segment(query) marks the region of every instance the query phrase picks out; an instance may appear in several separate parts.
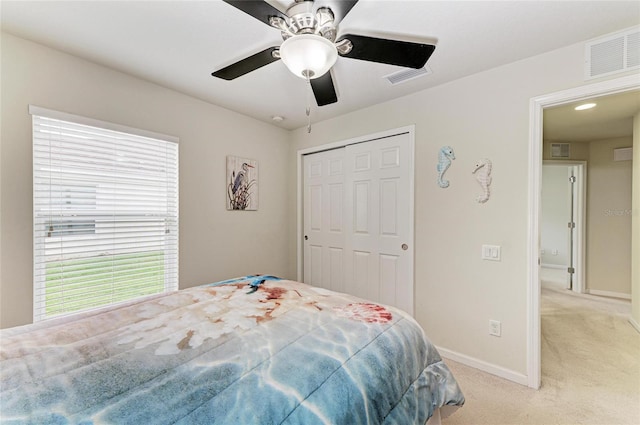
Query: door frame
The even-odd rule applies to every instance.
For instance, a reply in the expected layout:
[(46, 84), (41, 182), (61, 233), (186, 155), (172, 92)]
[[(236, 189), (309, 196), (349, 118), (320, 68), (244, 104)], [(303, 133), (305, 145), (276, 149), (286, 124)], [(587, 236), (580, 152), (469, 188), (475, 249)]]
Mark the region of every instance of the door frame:
[(541, 384), (541, 334), (539, 265), (540, 261), (540, 207), (543, 134), (543, 110), (550, 107), (601, 96), (636, 90), (640, 90), (640, 78), (635, 74), (619, 78), (582, 86), (537, 97), (530, 99), (529, 130), (528, 213), (528, 244), (527, 255), (528, 259), (527, 290), (527, 364), (528, 387), (538, 389)]
[[(410, 214), (409, 223), (410, 224), (409, 241), (410, 246), (415, 248), (414, 239), (415, 220), (414, 215), (415, 195), (414, 191), (415, 183), (415, 166), (414, 162), (415, 152), (415, 125), (410, 125), (380, 132), (316, 146), (298, 150), (296, 154), (296, 158), (297, 168), (296, 172), (297, 180), (297, 230), (296, 239), (297, 261), (297, 280), (303, 282), (304, 246), (302, 242), (304, 231), (304, 223), (303, 219), (304, 215), (304, 180), (303, 157), (306, 155), (320, 152), (344, 147), (350, 145), (391, 137), (402, 134), (409, 134), (409, 153), (410, 157), (409, 164), (410, 185), (409, 192), (409, 210)], [(415, 294), (415, 249), (412, 249), (413, 255), (412, 286)]]
[(585, 279), (586, 251), (585, 247), (586, 243), (586, 209), (587, 179), (587, 162), (579, 160), (572, 161), (570, 160), (543, 160), (543, 166), (555, 166), (576, 167), (578, 171), (577, 173), (575, 207), (574, 215), (576, 218), (575, 239), (574, 237), (573, 249), (575, 261), (574, 264), (575, 271), (574, 276), (575, 277), (573, 291), (579, 293), (584, 293), (586, 289)]

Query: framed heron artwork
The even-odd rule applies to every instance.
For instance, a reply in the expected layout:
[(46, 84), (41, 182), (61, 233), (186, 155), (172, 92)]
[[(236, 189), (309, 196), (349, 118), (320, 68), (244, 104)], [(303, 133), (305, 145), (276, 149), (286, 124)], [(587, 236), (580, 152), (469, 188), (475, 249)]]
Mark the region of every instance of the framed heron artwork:
[(227, 156), (227, 176), (226, 180), (227, 198), (227, 210), (258, 210), (258, 161), (234, 156)]

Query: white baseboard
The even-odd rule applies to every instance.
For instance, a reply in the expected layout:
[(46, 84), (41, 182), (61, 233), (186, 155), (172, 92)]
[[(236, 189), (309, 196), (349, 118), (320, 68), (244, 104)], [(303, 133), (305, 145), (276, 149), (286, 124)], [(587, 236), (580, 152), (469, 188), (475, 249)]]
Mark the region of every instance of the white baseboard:
[(629, 320), (630, 324), (640, 333), (640, 324), (636, 321), (635, 321), (633, 317), (630, 317)]
[(623, 299), (630, 300), (632, 299), (631, 294), (620, 293), (618, 292), (607, 291), (592, 289), (587, 289), (586, 293), (590, 294), (591, 295), (601, 296), (613, 298)]
[(480, 370), (488, 373), (508, 380), (528, 387), (529, 382), (527, 376), (522, 374), (484, 361), (465, 355), (440, 347), (436, 347), (441, 356), (454, 361)]

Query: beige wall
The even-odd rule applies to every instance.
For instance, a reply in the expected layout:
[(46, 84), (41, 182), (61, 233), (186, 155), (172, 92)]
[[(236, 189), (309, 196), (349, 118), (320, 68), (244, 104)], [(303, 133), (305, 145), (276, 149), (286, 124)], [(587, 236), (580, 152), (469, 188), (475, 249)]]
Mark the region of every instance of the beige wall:
[[(560, 161), (589, 161), (589, 148), (590, 144), (587, 142), (553, 142), (545, 141), (543, 144), (543, 160)], [(569, 158), (564, 158), (560, 159), (556, 158), (551, 158), (551, 143), (569, 143), (570, 147), (569, 152), (570, 154)]]
[(633, 142), (632, 138), (619, 138), (619, 139), (595, 141), (590, 143), (590, 150), (588, 168), (587, 203), (586, 286), (588, 292), (597, 293), (601, 291), (614, 294), (631, 295), (631, 220), (632, 198), (632, 161), (613, 161), (613, 149), (632, 146)]
[[(289, 201), (287, 179), (291, 176), (288, 158), (289, 132), (130, 76), (3, 33), (1, 43), (1, 121), (1, 175), (0, 298), (0, 326), (6, 327), (28, 323), (32, 320), (32, 199), (31, 118), (27, 111), (29, 104), (180, 137), (180, 286), (186, 287), (245, 274), (266, 273), (287, 277), (290, 261), (287, 239), (290, 220), (286, 206)], [(258, 159), (260, 168), (260, 209), (256, 212), (227, 212), (225, 206), (225, 157), (229, 154)]]
[[(529, 103), (531, 98), (586, 84), (583, 80), (583, 44), (578, 44), (487, 71), (408, 96), (315, 124), (310, 135), (302, 128), (294, 131), (290, 160), (294, 160), (297, 150), (413, 124), (416, 130), (415, 175), (415, 302), (416, 318), (434, 343), (449, 352), (457, 353), (485, 364), (493, 365), (519, 379), (527, 374), (526, 355), (527, 315), (528, 178)], [(474, 162), (484, 156), (493, 161), (492, 198), (484, 205), (474, 202), (480, 188), (471, 173)], [(437, 152), (442, 145), (451, 145), (457, 156), (447, 174), (452, 186), (441, 190), (436, 183)], [(480, 260), (481, 244), (494, 244), (502, 246), (502, 262), (493, 262)], [(502, 337), (489, 336), (489, 319), (502, 320)], [(298, 244), (292, 223), (292, 251)], [(290, 207), (295, 210), (295, 200)]]
[(637, 330), (640, 332), (640, 111), (634, 116), (633, 145), (633, 183), (632, 208), (633, 212), (632, 217), (632, 315), (632, 321)]

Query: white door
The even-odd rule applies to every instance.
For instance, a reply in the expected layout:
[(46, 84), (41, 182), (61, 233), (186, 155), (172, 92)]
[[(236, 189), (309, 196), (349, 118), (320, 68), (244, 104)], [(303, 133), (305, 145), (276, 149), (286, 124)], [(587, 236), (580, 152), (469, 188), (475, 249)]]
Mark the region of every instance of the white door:
[(345, 293), (344, 280), (344, 243), (345, 239), (344, 228), (345, 223), (344, 212), (344, 159), (345, 149), (342, 148), (305, 156), (303, 161), (304, 177), (304, 282), (317, 286)]
[(347, 237), (345, 245), (346, 260), (346, 279), (354, 295), (398, 307), (413, 315), (413, 216), (410, 201), (412, 190), (411, 156), (409, 133), (391, 137), (347, 147), (346, 164), (346, 193)]
[[(335, 150), (304, 156), (304, 281), (310, 284), (345, 292), (373, 301), (395, 306), (413, 315), (413, 206), (412, 201), (413, 181), (412, 158), (413, 153), (410, 134), (407, 133), (352, 145)], [(333, 164), (334, 174), (329, 176)]]
[(565, 288), (580, 293), (584, 292), (585, 266), (585, 245), (586, 223), (585, 219), (586, 201), (586, 164), (582, 162), (558, 161), (546, 161), (542, 167), (540, 242), (541, 251), (540, 256), (542, 268), (556, 268), (565, 270)]

